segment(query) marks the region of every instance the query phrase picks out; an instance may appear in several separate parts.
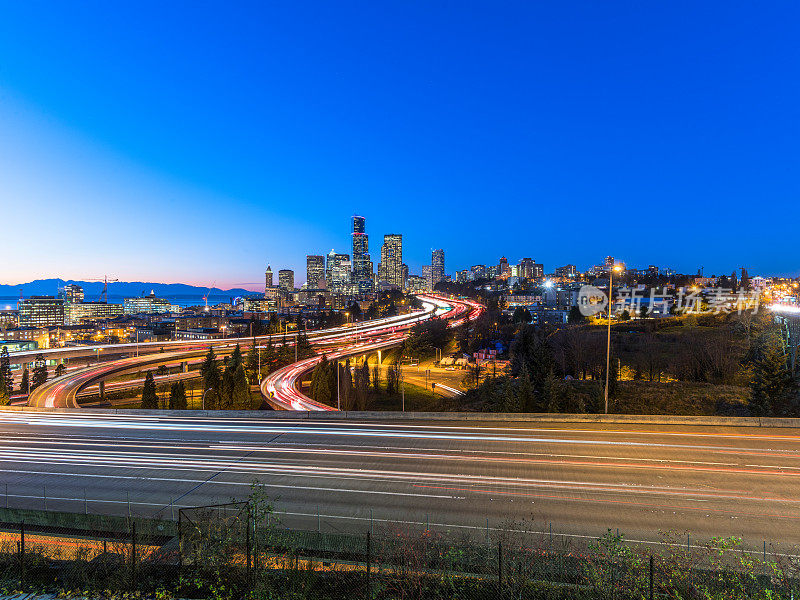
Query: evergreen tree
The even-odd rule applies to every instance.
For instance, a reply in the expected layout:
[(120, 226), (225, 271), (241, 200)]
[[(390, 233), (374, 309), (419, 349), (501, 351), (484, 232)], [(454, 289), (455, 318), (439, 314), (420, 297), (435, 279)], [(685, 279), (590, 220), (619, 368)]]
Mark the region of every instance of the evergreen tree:
[(356, 366), (354, 373), (354, 402), (356, 410), (366, 410), (369, 399), (369, 393), (370, 373), (367, 361), (365, 361), (360, 367)]
[(224, 372), (222, 373), (220, 389), (219, 390), (219, 404), (218, 408), (222, 410), (231, 410), (233, 406), (234, 371), (230, 367), (230, 365), (226, 365)]
[(29, 394), (30, 390), (29, 381), (29, 372), (26, 366), (23, 371), (21, 378), (20, 388), (20, 392), (25, 395)]
[(248, 380), (254, 382), (258, 381), (259, 351), (255, 343), (254, 343), (247, 355), (245, 365), (245, 369)]
[(239, 344), (237, 344), (233, 352), (229, 358), (226, 364), (226, 369), (230, 369), (232, 373), (235, 372), (242, 363), (242, 357), (241, 350)]
[(152, 372), (148, 370), (145, 377), (141, 405), (141, 409), (159, 409), (159, 402), (156, 390), (156, 386)]
[(746, 268), (742, 267), (741, 270), (741, 274), (740, 287), (745, 290), (748, 290), (750, 286), (749, 276)]
[(330, 379), (331, 366), (326, 356), (323, 355), (321, 361), (317, 364), (312, 373), (311, 388), (312, 399), (323, 404), (331, 405), (331, 400), (332, 396), (331, 392)]
[(519, 388), (518, 393), (521, 407), (524, 412), (536, 412), (536, 396), (527, 366), (523, 364), (519, 378)]
[(48, 373), (46, 364), (45, 359), (39, 358), (36, 362), (32, 375), (31, 385), (31, 389), (35, 389), (46, 382), (48, 378)]
[(243, 365), (239, 364), (232, 376), (232, 381), (231, 402), (233, 410), (249, 410), (252, 408), (249, 388), (245, 371)]
[(200, 368), (200, 373), (203, 379), (203, 389), (206, 396), (206, 408), (212, 410), (218, 408), (221, 382), (221, 376), (215, 355), (212, 347), (210, 347), (203, 363)]
[(13, 375), (10, 366), (10, 358), (7, 346), (3, 346), (2, 351), (0, 351), (0, 379), (2, 379), (5, 385), (4, 390), (5, 388), (9, 395), (13, 392)]
[(749, 402), (752, 413), (758, 416), (793, 413), (793, 409), (788, 402), (792, 385), (782, 341), (775, 331), (771, 329), (764, 332), (757, 341), (750, 388), (751, 394)]
[(187, 401), (184, 383), (181, 380), (172, 384), (170, 389), (169, 404), (169, 409), (174, 410), (186, 410), (188, 406)]
[(376, 394), (380, 393), (381, 378), (381, 374), (380, 365), (376, 364), (372, 370), (372, 383), (373, 389)]
[(518, 392), (512, 382), (510, 378), (502, 378), (504, 379), (503, 383), (499, 386), (499, 390), (501, 397), (501, 404), (503, 412), (516, 413), (522, 412), (523, 408)]
[(560, 412), (561, 390), (561, 383), (551, 370), (546, 377), (543, 383), (542, 392), (542, 403), (547, 413), (555, 413)]
[(2, 377), (0, 377), (0, 406), (7, 406), (10, 402), (10, 393), (7, 386), (5, 379)]

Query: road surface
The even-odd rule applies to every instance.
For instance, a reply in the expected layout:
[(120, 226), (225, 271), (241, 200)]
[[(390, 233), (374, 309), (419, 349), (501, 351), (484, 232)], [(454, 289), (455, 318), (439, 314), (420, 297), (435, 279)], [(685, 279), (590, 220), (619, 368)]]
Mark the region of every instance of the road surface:
[(431, 421), (354, 421), (267, 416), (260, 418), (118, 415), (85, 409), (59, 414), (0, 411), (0, 503), (7, 483), (10, 507), (45, 507), (52, 510), (84, 511), (84, 493), (89, 511), (119, 514), (134, 514), (171, 516), (175, 507), (197, 506), (248, 497), (252, 481), (261, 482), (287, 526), (316, 529), (318, 521), (324, 531), (366, 531), (371, 514), (374, 522), (427, 523), (439, 530), (483, 535), (488, 522), (489, 530), (514, 523), (545, 532), (551, 522), (555, 534), (578, 540), (617, 528), (630, 539), (658, 540), (659, 530), (674, 529), (698, 542), (717, 535), (743, 537), (748, 546), (761, 548), (763, 541), (783, 549), (800, 542), (800, 430), (716, 427)]

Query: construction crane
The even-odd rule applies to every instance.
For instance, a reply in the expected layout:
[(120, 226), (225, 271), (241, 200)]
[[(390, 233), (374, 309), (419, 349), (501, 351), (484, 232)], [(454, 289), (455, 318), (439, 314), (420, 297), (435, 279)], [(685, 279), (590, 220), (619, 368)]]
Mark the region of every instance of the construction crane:
[(108, 304), (108, 283), (118, 282), (120, 280), (117, 278), (109, 278), (108, 276), (104, 276), (101, 278), (84, 278), (83, 281), (88, 281), (103, 282), (104, 286), (100, 296), (101, 301)]
[(208, 298), (212, 290), (214, 289), (216, 282), (214, 281), (211, 286), (202, 297), (205, 303), (205, 310), (208, 311)]

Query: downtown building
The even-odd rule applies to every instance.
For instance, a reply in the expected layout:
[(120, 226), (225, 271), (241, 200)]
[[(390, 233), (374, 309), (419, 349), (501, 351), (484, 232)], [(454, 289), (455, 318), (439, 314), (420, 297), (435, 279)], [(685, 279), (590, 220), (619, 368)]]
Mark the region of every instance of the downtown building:
[(431, 290), (438, 283), (445, 279), (445, 257), (443, 249), (432, 250), (431, 267)]
[(326, 284), (326, 280), (325, 257), (321, 255), (307, 255), (306, 260), (306, 288), (311, 289), (324, 289)]
[(79, 325), (86, 322), (116, 319), (124, 314), (124, 304), (111, 304), (103, 302), (73, 302), (66, 303), (64, 309), (66, 325)]
[(50, 296), (32, 296), (28, 298), (20, 301), (18, 305), (18, 321), (20, 327), (31, 327), (35, 328), (51, 326), (63, 326), (65, 321), (64, 299)]
[(352, 223), (351, 231), (352, 243), (352, 281), (359, 294), (368, 294), (372, 292), (373, 286), (373, 265), (369, 255), (368, 238), (365, 227), (365, 218), (361, 216), (352, 216)]
[(278, 285), (280, 289), (284, 291), (289, 293), (293, 293), (295, 289), (294, 280), (294, 271), (289, 269), (281, 269), (278, 273)]
[(344, 253), (337, 253), (332, 249), (327, 256), (325, 276), (327, 282), (327, 286), (331, 292), (339, 294), (348, 292), (351, 279), (352, 264), (349, 255)]
[(404, 289), (404, 277), (402, 251), (402, 234), (386, 234), (384, 237), (384, 242), (381, 248), (381, 262), (379, 266), (379, 271), (378, 278), (380, 282), (384, 282), (399, 289)]

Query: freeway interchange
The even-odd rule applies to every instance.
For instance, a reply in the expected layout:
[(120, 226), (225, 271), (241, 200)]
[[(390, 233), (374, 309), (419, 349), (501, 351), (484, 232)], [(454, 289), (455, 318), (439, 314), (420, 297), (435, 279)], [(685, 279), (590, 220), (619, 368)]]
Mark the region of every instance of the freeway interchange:
[[(171, 517), (180, 508), (247, 498), (254, 482), (260, 483), (286, 527), (357, 532), (387, 524), (425, 527), (480, 538), (499, 528), (516, 527), (575, 540), (597, 537), (610, 528), (644, 543), (657, 542), (668, 529), (689, 544), (715, 536), (741, 536), (748, 548), (766, 547), (791, 554), (799, 543), (800, 429), (741, 427), (732, 419), (717, 425), (640, 424), (537, 422), (514, 416), (420, 415), (339, 413), (302, 395), (295, 382), (322, 358), (318, 355), (276, 371), (262, 381), (262, 390), (282, 412), (174, 412), (74, 409), (78, 392), (106, 377), (163, 361), (190, 360), (205, 353), (206, 347), (182, 348), (104, 363), (54, 379), (34, 399), (33, 406), (68, 407), (58, 411), (43, 409), (0, 411), (0, 493), (10, 507)], [(430, 296), (422, 312), (314, 333), (312, 343), (330, 358), (367, 354), (400, 343), (413, 323), (438, 315), (456, 326), (478, 315), (475, 305)], [(251, 338), (223, 343), (251, 343)]]
[[(210, 345), (222, 351), (230, 351), (237, 344), (247, 347), (253, 343), (262, 343), (271, 337), (275, 342), (284, 336), (263, 336), (256, 338), (225, 339), (201, 344), (172, 343), (166, 342), (156, 343), (160, 351), (110, 361), (72, 372), (49, 381), (35, 389), (29, 396), (28, 405), (41, 408), (80, 408), (76, 397), (84, 389), (112, 377), (139, 371), (143, 368), (178, 361), (188, 361), (203, 356)], [(406, 314), (368, 321), (347, 327), (340, 327), (307, 333), (309, 341), (320, 349), (335, 348), (337, 355), (372, 352), (400, 344), (413, 325), (434, 317), (447, 319), (453, 327), (478, 317), (483, 308), (470, 300), (455, 300), (432, 294), (419, 295), (424, 309)], [(266, 397), (274, 398), (273, 407), (288, 410), (322, 410), (331, 408), (317, 405), (294, 389), (296, 379), (282, 370), (266, 379), (261, 387)], [(62, 350), (62, 355), (81, 353), (85, 348), (71, 348), (47, 352), (49, 357)], [(298, 376), (308, 369), (300, 369), (297, 363), (286, 368)], [(297, 333), (287, 336), (289, 343), (295, 343)], [(312, 368), (315, 362), (300, 361)], [(148, 345), (147, 350), (153, 350), (156, 346)]]

